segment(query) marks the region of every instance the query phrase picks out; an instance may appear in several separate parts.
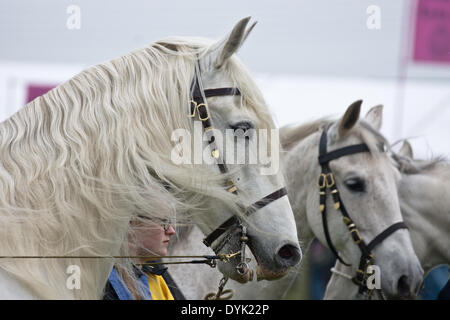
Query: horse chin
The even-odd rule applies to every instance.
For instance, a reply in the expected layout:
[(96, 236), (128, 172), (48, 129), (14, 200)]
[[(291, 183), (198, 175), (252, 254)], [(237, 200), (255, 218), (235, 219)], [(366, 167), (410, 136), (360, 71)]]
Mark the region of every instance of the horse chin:
[(258, 264), (256, 272), (257, 281), (266, 280), (270, 280), (268, 281), (280, 279), (285, 276), (288, 272), (287, 270), (283, 272), (274, 272), (264, 269), (264, 267)]
[(249, 273), (244, 274), (246, 275), (241, 275), (238, 273), (236, 273), (230, 278), (238, 282), (243, 284), (247, 283), (250, 279)]

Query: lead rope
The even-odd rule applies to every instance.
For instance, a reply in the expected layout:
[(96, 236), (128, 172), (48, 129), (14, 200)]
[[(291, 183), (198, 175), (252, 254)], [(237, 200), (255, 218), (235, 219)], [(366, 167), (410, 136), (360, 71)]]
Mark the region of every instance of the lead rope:
[(228, 289), (224, 290), (224, 288), (229, 278), (227, 277), (223, 277), (220, 281), (217, 293), (209, 293), (205, 296), (204, 300), (228, 300), (232, 298), (234, 294), (234, 290), (232, 289)]

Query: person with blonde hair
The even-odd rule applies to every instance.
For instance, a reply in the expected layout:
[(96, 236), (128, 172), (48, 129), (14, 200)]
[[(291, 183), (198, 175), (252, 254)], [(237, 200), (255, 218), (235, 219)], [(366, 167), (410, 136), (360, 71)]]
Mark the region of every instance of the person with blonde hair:
[(158, 257), (167, 255), (167, 250), (171, 237), (176, 233), (174, 228), (169, 222), (152, 220), (138, 215), (138, 219), (130, 223), (130, 234), (128, 239), (130, 256), (138, 257), (132, 259), (134, 272), (134, 277), (124, 273), (120, 266), (115, 265), (112, 270), (105, 288), (104, 300), (165, 300), (184, 299), (184, 297)]

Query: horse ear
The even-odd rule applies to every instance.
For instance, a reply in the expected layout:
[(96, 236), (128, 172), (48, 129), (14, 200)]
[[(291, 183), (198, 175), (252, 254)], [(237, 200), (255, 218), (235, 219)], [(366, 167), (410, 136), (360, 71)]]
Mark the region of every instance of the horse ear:
[(372, 127), (378, 131), (380, 130), (382, 125), (383, 109), (383, 105), (378, 105), (376, 106), (371, 108), (367, 113), (364, 118)]
[(345, 113), (341, 119), (332, 126), (331, 130), (331, 136), (335, 138), (336, 140), (343, 137), (347, 135), (347, 134), (355, 125), (359, 118), (362, 100), (358, 100), (351, 104), (347, 109)]
[(213, 68), (219, 68), (240, 48), (242, 44), (248, 36), (251, 31), (256, 24), (256, 22), (251, 25), (247, 30), (246, 28), (248, 23), (251, 17), (247, 17), (239, 21), (234, 27), (230, 34), (220, 41), (213, 45), (203, 58), (205, 64), (206, 64), (205, 69), (210, 70)]
[(399, 151), (399, 155), (412, 159), (413, 159), (413, 152), (411, 144), (406, 140), (404, 140), (401, 148)]
[(257, 23), (257, 21), (255, 21), (246, 31), (242, 41), (241, 44), (242, 45), (246, 40), (248, 36), (253, 29)]

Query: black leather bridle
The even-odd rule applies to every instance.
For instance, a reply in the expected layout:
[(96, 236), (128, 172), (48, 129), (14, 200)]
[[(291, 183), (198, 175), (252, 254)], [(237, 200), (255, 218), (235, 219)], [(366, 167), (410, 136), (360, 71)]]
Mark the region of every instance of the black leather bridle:
[[(202, 123), (204, 133), (206, 133), (211, 150), (212, 157), (216, 159), (217, 164), (221, 173), (224, 174), (228, 172), (226, 165), (223, 163), (220, 152), (215, 143), (215, 139), (212, 128), (212, 122), (206, 100), (209, 97), (242, 95), (238, 88), (231, 87), (208, 89), (203, 90), (201, 85), (200, 66), (197, 60), (194, 78), (191, 87), (191, 96), (189, 117), (194, 118), (197, 116)], [(237, 228), (242, 226), (242, 222), (239, 216), (233, 215), (214, 230), (203, 240), (204, 244), (209, 247), (224, 233), (228, 230), (233, 227)], [(286, 195), (288, 191), (283, 187), (257, 201), (248, 207), (243, 209), (243, 213), (247, 216)], [(231, 179), (227, 179), (226, 182), (227, 191), (236, 195), (238, 194), (238, 189)], [(212, 249), (216, 252), (220, 251), (228, 239), (226, 238), (220, 244)], [(249, 240), (244, 234), (241, 238), (241, 242), (245, 242)], [(245, 265), (245, 257), (241, 254), (241, 260)]]
[(360, 262), (355, 276), (351, 279), (355, 284), (359, 286), (359, 293), (364, 294), (368, 289), (365, 282), (367, 278), (370, 274), (367, 274), (367, 267), (373, 264), (374, 258), (371, 251), (379, 244), (396, 231), (400, 229), (407, 229), (407, 226), (402, 222), (395, 223), (383, 231), (378, 235), (368, 244), (362, 239), (354, 221), (351, 219), (339, 195), (334, 176), (329, 166), (329, 162), (333, 160), (345, 156), (365, 152), (369, 152), (369, 148), (365, 143), (353, 145), (327, 152), (327, 128), (322, 133), (319, 145), (319, 163), (322, 169), (318, 182), (320, 200), (319, 209), (322, 214), (322, 220), (326, 240), (330, 249), (340, 262), (347, 266), (351, 265), (346, 263), (339, 255), (331, 240), (328, 227), (327, 219), (326, 204), (327, 190), (329, 190), (333, 198), (335, 210), (340, 210), (343, 220), (347, 227), (353, 240), (358, 246), (361, 252)]

